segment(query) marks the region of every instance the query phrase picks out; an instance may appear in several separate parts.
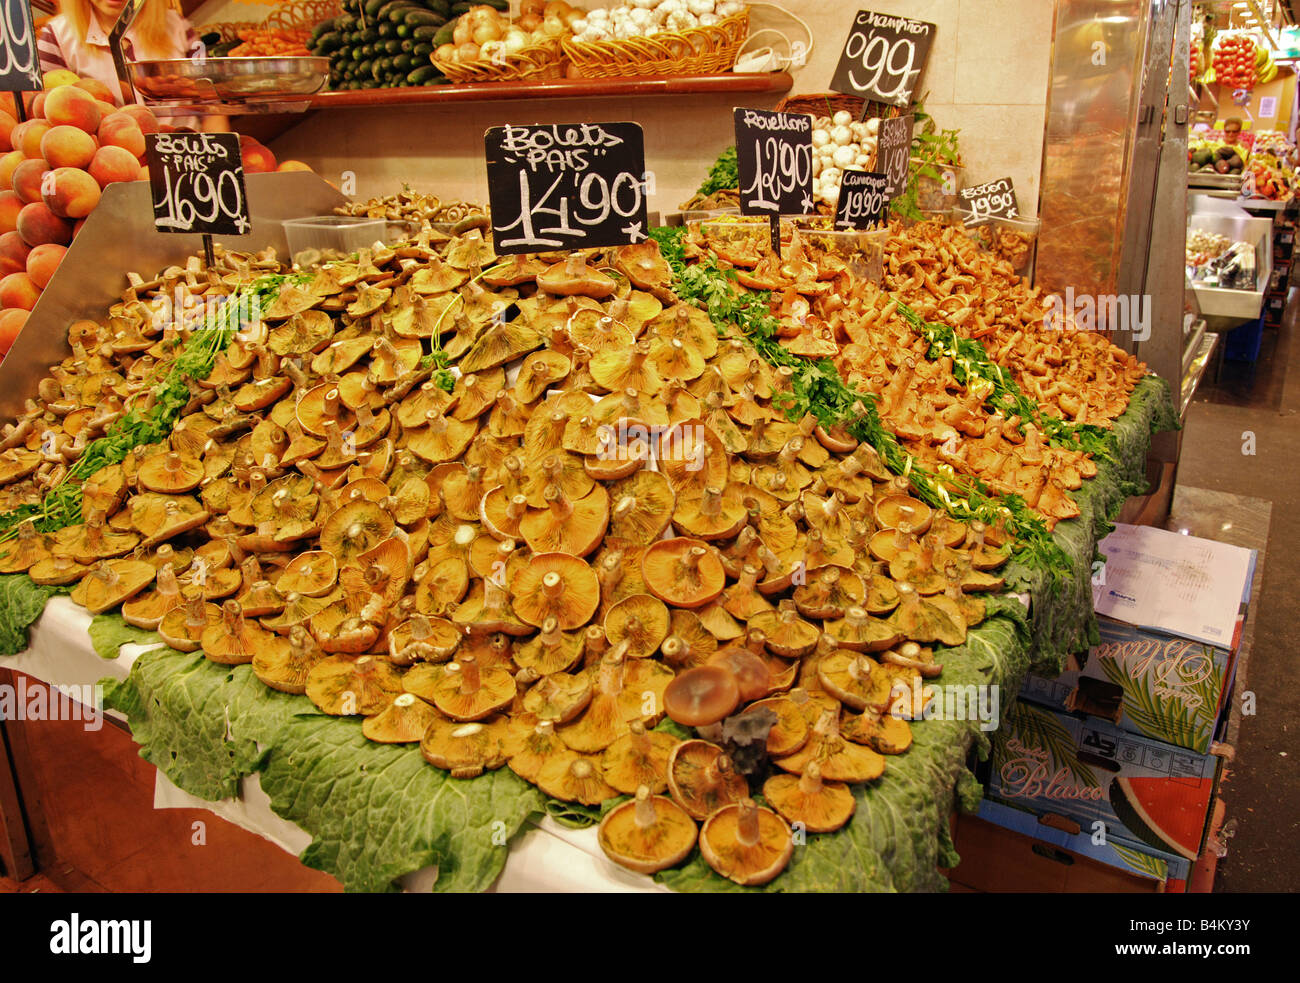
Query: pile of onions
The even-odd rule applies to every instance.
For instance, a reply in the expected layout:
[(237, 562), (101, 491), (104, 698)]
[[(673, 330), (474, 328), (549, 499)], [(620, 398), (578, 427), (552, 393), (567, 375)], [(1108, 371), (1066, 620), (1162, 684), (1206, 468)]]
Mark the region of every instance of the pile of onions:
[(710, 26), (745, 9), (742, 0), (628, 0), (620, 5), (607, 9), (594, 9), (572, 25), (576, 41), (587, 42), (613, 40), (653, 35), (665, 32), (677, 32), (703, 26)]
[(515, 54), (526, 47), (571, 33), (573, 24), (583, 17), (587, 11), (562, 0), (523, 0), (520, 17), (514, 23), (491, 6), (483, 5), (473, 7), (460, 17), (453, 30), (453, 42), (440, 46), (433, 54), (435, 60), (461, 63), (495, 59)]
[(838, 111), (831, 117), (815, 117), (812, 134), (813, 154), (813, 192), (816, 199), (834, 205), (837, 199), (842, 173), (845, 169), (871, 170), (875, 163), (879, 120), (873, 119), (858, 123), (848, 111)]

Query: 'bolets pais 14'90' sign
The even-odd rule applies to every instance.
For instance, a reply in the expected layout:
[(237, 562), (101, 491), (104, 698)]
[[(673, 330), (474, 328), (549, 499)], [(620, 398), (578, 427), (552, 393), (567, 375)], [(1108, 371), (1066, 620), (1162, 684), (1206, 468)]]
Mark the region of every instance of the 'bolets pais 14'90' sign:
[(163, 232), (229, 235), (245, 235), (251, 230), (238, 135), (233, 133), (161, 133), (147, 135), (146, 158), (149, 171), (156, 229)]
[(908, 105), (925, 64), (936, 29), (935, 24), (901, 16), (861, 10), (856, 15), (830, 86), (834, 91), (862, 97), (866, 100), (900, 106)]
[(963, 222), (966, 226), (975, 225), (993, 217), (1012, 218), (1019, 218), (1018, 204), (1012, 180), (1007, 177), (970, 188), (964, 188), (959, 190)]
[(733, 110), (740, 189), (740, 209), (743, 214), (809, 214), (815, 209), (812, 194), (812, 116), (804, 114), (737, 108)]
[(0, 5), (0, 91), (16, 92), (25, 91), (38, 91), (42, 89), (42, 74), (36, 47), (36, 36), (32, 20), (32, 10), (27, 0), (1, 0)]
[(501, 255), (637, 243), (647, 238), (646, 174), (643, 131), (639, 124), (628, 122), (497, 126), (485, 131), (485, 148), (495, 252)]

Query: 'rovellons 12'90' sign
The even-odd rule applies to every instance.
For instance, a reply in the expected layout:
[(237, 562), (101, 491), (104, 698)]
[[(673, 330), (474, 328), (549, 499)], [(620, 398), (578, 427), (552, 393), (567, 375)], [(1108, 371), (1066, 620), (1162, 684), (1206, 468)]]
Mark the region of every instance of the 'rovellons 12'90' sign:
[(231, 235), (245, 235), (251, 230), (238, 135), (233, 133), (161, 133), (147, 135), (146, 158), (149, 171), (156, 229), (162, 232)]
[(639, 124), (628, 122), (498, 126), (484, 132), (494, 248), (501, 255), (562, 249), (623, 245), (645, 240), (647, 231), (646, 180), (643, 131)]
[(737, 108), (733, 111), (740, 190), (740, 209), (743, 214), (807, 214), (813, 212), (812, 185), (812, 117), (804, 114)]
[(830, 87), (834, 91), (862, 97), (866, 100), (900, 106), (908, 105), (925, 64), (936, 29), (935, 24), (906, 17), (863, 10), (857, 13), (840, 58)]

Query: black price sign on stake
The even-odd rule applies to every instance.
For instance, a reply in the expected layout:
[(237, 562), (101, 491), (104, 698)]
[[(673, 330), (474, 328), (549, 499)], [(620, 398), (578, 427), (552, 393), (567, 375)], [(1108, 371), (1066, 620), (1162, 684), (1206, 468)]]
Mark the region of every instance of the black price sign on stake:
[(42, 76), (36, 46), (36, 38), (32, 20), (32, 12), (28, 0), (0, 0), (0, 91), (17, 92), (42, 90)]
[(857, 13), (840, 58), (830, 88), (835, 91), (862, 97), (866, 100), (907, 107), (924, 67), (936, 29), (935, 24), (906, 17), (863, 10)]
[(812, 193), (812, 117), (808, 115), (739, 108), (733, 111), (740, 191), (740, 212), (747, 215), (769, 215), (772, 226), (772, 248), (780, 255), (779, 218), (781, 214), (810, 214), (814, 208)]
[(914, 116), (910, 114), (901, 117), (879, 120), (877, 166), (888, 178), (886, 193), (890, 200), (899, 196), (906, 188), (911, 149)]
[(246, 235), (251, 229), (238, 135), (233, 133), (162, 133), (147, 135), (146, 159), (149, 171), (156, 229), (162, 232), (231, 235)]
[(647, 239), (646, 173), (642, 126), (631, 122), (498, 126), (484, 132), (494, 249), (500, 255), (636, 243)]
[(959, 194), (963, 210), (963, 223), (967, 226), (977, 225), (992, 217), (1019, 218), (1018, 204), (1012, 181), (1009, 177), (985, 183), (972, 188), (960, 189)]
[(890, 201), (886, 192), (887, 178), (883, 173), (849, 169), (842, 172), (835, 214), (835, 229), (864, 230), (873, 227)]

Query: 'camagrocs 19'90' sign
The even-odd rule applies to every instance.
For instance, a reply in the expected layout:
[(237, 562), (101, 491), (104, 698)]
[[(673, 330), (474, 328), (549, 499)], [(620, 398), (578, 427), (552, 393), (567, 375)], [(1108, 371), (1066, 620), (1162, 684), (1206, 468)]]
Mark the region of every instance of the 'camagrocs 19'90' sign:
[(485, 146), (494, 247), (498, 255), (631, 244), (647, 238), (646, 178), (643, 130), (634, 122), (498, 126), (485, 131)]

